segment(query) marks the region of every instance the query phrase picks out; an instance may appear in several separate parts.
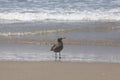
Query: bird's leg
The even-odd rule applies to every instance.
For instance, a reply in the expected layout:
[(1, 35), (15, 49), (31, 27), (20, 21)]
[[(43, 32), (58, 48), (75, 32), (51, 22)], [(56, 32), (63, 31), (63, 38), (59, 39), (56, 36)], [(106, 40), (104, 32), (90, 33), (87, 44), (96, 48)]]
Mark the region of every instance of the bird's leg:
[(59, 51), (59, 59), (61, 59), (61, 53)]
[(55, 53), (55, 60), (57, 60), (57, 53)]

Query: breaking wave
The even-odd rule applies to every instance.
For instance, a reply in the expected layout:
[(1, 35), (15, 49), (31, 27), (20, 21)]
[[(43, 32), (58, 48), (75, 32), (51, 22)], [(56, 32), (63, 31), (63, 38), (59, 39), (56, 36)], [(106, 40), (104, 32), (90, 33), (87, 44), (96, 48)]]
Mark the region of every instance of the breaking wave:
[(0, 22), (18, 22), (24, 21), (22, 22), (29, 21), (44, 21), (48, 20), (59, 21), (120, 21), (120, 1), (118, 0), (0, 0)]
[(101, 11), (91, 12), (86, 11), (80, 12), (74, 12), (68, 13), (70, 12), (60, 13), (28, 13), (30, 12), (22, 13), (18, 12), (6, 13), (0, 13), (0, 20), (1, 22), (10, 21), (12, 22), (21, 21), (19, 22), (23, 21), (21, 22), (28, 21), (50, 21), (48, 20), (52, 21), (50, 20), (55, 21), (119, 21), (120, 19), (120, 13), (117, 13), (115, 9), (114, 11), (113, 9), (114, 13), (110, 11), (111, 12), (99, 12)]

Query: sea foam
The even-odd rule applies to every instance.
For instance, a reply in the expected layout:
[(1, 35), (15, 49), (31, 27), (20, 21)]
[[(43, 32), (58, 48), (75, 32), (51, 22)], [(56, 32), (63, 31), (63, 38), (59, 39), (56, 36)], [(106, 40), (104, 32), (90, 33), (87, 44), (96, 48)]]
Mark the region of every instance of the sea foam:
[(119, 10), (114, 9), (106, 12), (96, 11), (87, 11), (79, 12), (75, 11), (77, 12), (73, 12), (69, 13), (71, 12), (57, 13), (49, 13), (51, 12), (47, 13), (41, 13), (43, 12), (36, 13), (32, 13), (28, 12), (24, 13), (18, 12), (4, 13), (0, 13), (0, 20), (3, 21), (1, 20), (8, 21), (13, 21), (11, 22), (19, 21), (23, 21), (21, 22), (28, 21), (47, 21), (45, 20), (49, 21), (53, 20), (51, 21), (119, 21), (120, 19), (120, 15)]

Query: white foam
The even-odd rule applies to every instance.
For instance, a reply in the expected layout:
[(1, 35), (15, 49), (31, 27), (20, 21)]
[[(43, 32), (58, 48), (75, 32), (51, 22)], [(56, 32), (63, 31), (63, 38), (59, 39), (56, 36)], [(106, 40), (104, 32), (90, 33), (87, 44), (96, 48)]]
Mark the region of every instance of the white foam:
[(106, 21), (106, 20), (111, 21), (115, 21), (113, 20), (118, 21), (120, 20), (120, 15), (119, 11), (120, 13), (119, 9), (115, 10), (116, 9), (112, 9), (112, 10), (104, 12), (100, 11), (87, 11), (79, 12), (81, 11), (76, 11), (69, 13), (71, 12), (62, 12), (61, 10), (61, 13), (43, 12), (45, 13), (40, 12), (42, 13), (31, 13), (27, 12), (25, 13), (15, 12), (11, 13), (13, 12), (9, 13), (0, 13), (0, 21), (4, 20), (5, 22), (5, 20), (8, 21), (16, 22), (17, 21), (40, 21), (47, 20), (62, 21), (97, 21), (101, 20)]
[(0, 32), (0, 36), (5, 36), (3, 37), (12, 36), (27, 36), (40, 35), (49, 34), (53, 33), (66, 31), (68, 29), (55, 29), (51, 30), (44, 30), (32, 32)]
[[(3, 52), (5, 53), (1, 53), (0, 56), (0, 60), (4, 60), (5, 62), (5, 60), (14, 61), (51, 61), (55, 60), (53, 54), (50, 54), (50, 52), (36, 53), (38, 52), (34, 53), (28, 53), (24, 52), (26, 53), (22, 52), (24, 53), (16, 52)], [(84, 55), (84, 53), (80, 54), (82, 55), (62, 55), (62, 57), (61, 61), (65, 61), (78, 62), (101, 62), (116, 63), (120, 63), (120, 57), (116, 56), (106, 56), (92, 55)]]

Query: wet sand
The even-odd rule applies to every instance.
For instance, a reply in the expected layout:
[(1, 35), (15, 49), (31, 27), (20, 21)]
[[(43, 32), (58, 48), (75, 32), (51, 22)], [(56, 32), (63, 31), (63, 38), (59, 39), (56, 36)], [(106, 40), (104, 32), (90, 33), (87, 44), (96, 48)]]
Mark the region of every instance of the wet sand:
[(119, 77), (120, 71), (120, 64), (112, 63), (92, 63), (76, 62), (61, 62), (57, 61), (57, 62), (52, 61), (46, 62), (48, 61), (42, 62), (26, 62), (18, 61), (20, 62), (15, 61), (11, 62), (12, 61), (0, 61), (0, 80), (120, 80), (120, 75)]

